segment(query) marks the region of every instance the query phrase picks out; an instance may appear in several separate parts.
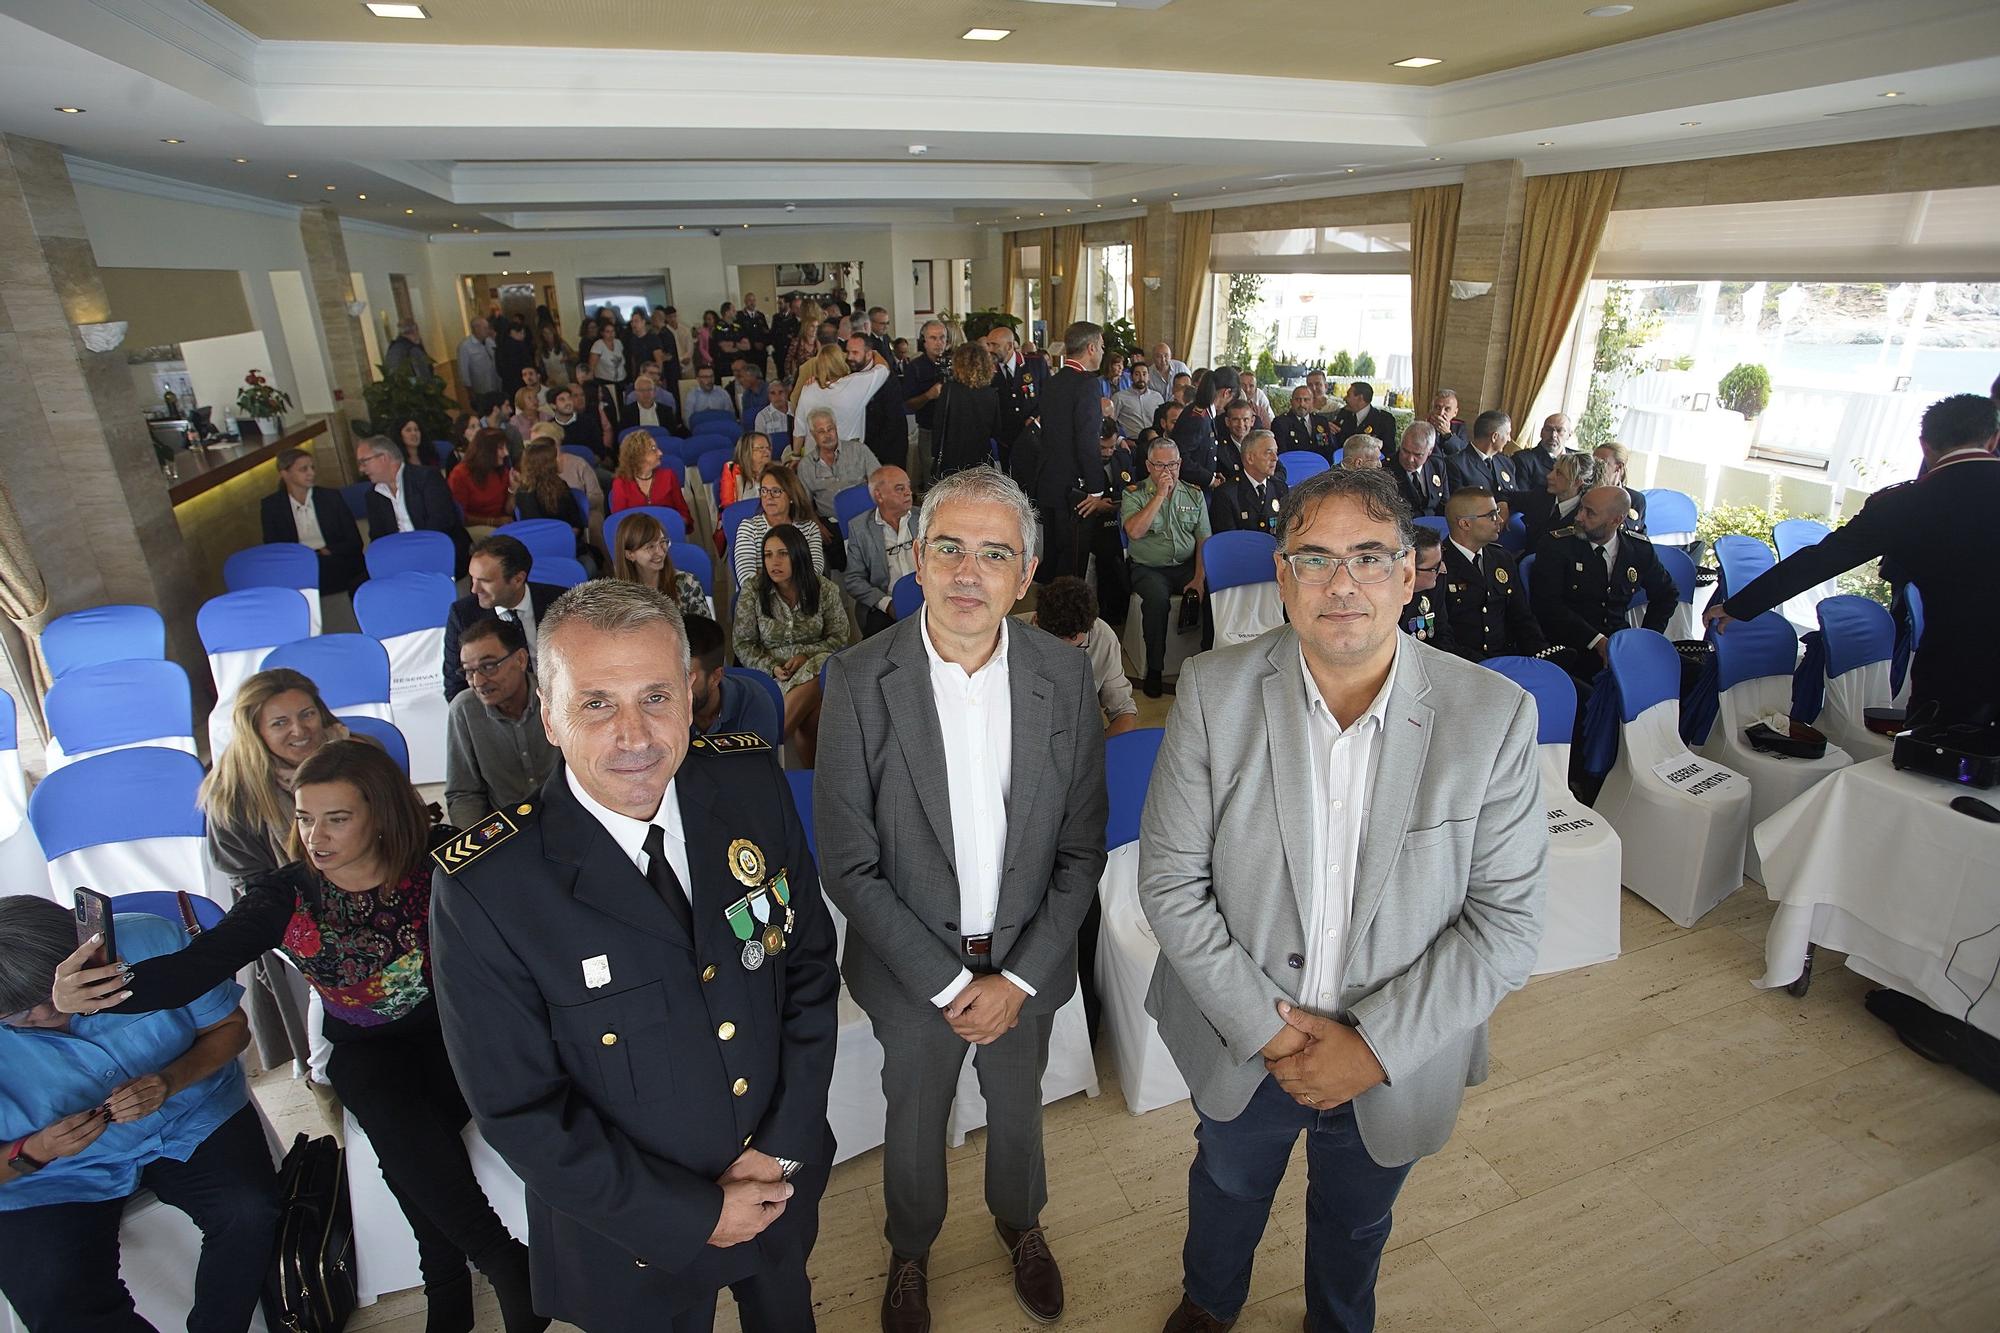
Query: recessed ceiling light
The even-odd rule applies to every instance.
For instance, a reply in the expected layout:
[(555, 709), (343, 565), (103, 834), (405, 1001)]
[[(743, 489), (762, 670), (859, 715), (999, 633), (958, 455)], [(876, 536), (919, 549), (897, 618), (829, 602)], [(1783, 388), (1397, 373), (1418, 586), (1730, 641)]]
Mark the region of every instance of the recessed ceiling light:
[(172, 145), (179, 145), (184, 143), (184, 139), (168, 137), (170, 138), (162, 138), (160, 142)]
[(1073, 212), (1073, 208), (1065, 208), (1065, 213), (1067, 214)]
[(1554, 141), (1537, 141), (1536, 146), (1554, 146)]
[(1415, 56), (1391, 62), (1393, 67), (1410, 68), (1423, 68), (1442, 63), (1442, 58), (1420, 56)]
[(1612, 18), (1622, 16), (1631, 12), (1635, 6), (1628, 4), (1611, 4), (1591, 7), (1584, 11), (1585, 17), (1600, 18)]
[(747, 223), (742, 224), (743, 229), (749, 229), (751, 224)]
[(924, 144), (909, 144), (907, 151), (910, 156), (922, 156), (928, 153), (928, 146)]
[(1103, 203), (1098, 203), (1094, 206), (1100, 209), (1104, 207)]
[(365, 193), (357, 194), (357, 200), (365, 201), (368, 197)]
[(1905, 95), (1900, 91), (1887, 91), (1877, 95), (1883, 98), (1896, 98)]
[(472, 234), (479, 234), (480, 229), (476, 228), (471, 228)]
[(1038, 213), (1038, 217), (1044, 218), (1048, 215), (1044, 212)]
[(1686, 121), (1680, 122), (1681, 127), (1696, 127), (1703, 123), (1697, 120)]
[(366, 7), (375, 17), (398, 19), (426, 19), (430, 16), (421, 5), (413, 3), (386, 3), (381, 0), (368, 0)]
[(962, 36), (962, 40), (991, 42), (1001, 40), (1010, 35), (1012, 30), (976, 27), (967, 30)]
[(1179, 198), (1179, 192), (1172, 192), (1170, 197), (1175, 198)]
[(405, 216), (414, 215), (415, 210), (412, 208), (406, 208), (404, 211)]
[(337, 187), (333, 184), (328, 184), (323, 187), (327, 191), (334, 191)]
[(249, 159), (238, 157), (231, 160), (236, 164), (248, 164)]
[(1355, 174), (1356, 168), (1349, 167), (1345, 169), (1345, 174)]
[(1440, 162), (1444, 160), (1441, 156), (1434, 156), (1429, 159), (1433, 162)]
[(71, 115), (84, 114), (85, 109), (77, 107), (67, 106), (57, 106), (54, 109), (61, 113)]
[(291, 179), (294, 180), (299, 179), (299, 173), (293, 172), (291, 173), (287, 173), (287, 179)]

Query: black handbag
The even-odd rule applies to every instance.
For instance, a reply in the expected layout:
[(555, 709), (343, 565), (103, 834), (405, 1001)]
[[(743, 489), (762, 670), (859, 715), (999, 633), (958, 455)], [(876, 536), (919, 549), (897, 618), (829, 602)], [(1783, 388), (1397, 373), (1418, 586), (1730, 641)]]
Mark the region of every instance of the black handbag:
[(278, 1185), (280, 1206), (276, 1245), (266, 1293), (267, 1311), (275, 1329), (291, 1333), (341, 1333), (358, 1304), (351, 1205), (347, 1187), (344, 1152), (331, 1136), (312, 1138), (300, 1133), (280, 1166)]

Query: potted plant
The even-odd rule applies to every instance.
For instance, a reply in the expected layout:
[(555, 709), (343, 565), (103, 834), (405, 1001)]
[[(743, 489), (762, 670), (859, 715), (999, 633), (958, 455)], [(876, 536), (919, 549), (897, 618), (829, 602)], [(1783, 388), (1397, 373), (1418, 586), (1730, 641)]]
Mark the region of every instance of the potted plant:
[(259, 433), (268, 441), (274, 440), (282, 433), (282, 415), (294, 408), (293, 401), (288, 394), (273, 385), (254, 367), (245, 376), (243, 388), (238, 391), (236, 406), (239, 418), (254, 418)]
[(968, 340), (981, 338), (994, 327), (1004, 325), (1014, 332), (1018, 341), (1022, 322), (1021, 318), (996, 308), (986, 308), (972, 311), (964, 317), (962, 322), (963, 336)]
[(1754, 420), (1769, 403), (1772, 391), (1771, 381), (1767, 370), (1760, 365), (1743, 363), (1736, 366), (1723, 376), (1718, 385), (1718, 398), (1722, 407), (1739, 413), (1747, 420)]
[(459, 408), (445, 393), (442, 381), (434, 377), (419, 377), (405, 366), (364, 387), (363, 395), (369, 418), (368, 433), (392, 436), (398, 422), (412, 416), (419, 421), (426, 440), (446, 439), (452, 418)]

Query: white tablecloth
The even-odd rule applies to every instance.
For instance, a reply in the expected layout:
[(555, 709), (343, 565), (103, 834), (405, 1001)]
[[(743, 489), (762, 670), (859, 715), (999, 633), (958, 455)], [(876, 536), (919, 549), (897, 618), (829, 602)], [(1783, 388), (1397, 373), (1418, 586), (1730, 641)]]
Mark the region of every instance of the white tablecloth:
[(1851, 969), (2000, 1036), (2000, 985), (1992, 985), (2000, 955), (2000, 827), (1953, 811), (1948, 803), (1968, 789), (1937, 779), (1895, 770), (1886, 755), (1833, 773), (1755, 829), (1769, 896), (1780, 904), (1766, 937), (1766, 975), (1756, 984), (1765, 988), (1788, 985), (1800, 975), (1808, 942), (1845, 952)]

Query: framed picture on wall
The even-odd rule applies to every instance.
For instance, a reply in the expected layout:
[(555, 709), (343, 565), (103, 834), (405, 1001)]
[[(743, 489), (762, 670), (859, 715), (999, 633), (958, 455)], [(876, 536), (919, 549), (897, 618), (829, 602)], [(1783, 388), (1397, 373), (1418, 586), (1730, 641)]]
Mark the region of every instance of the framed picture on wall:
[(933, 314), (936, 310), (933, 271), (933, 261), (913, 261), (912, 266), (913, 304), (914, 312), (919, 315)]

